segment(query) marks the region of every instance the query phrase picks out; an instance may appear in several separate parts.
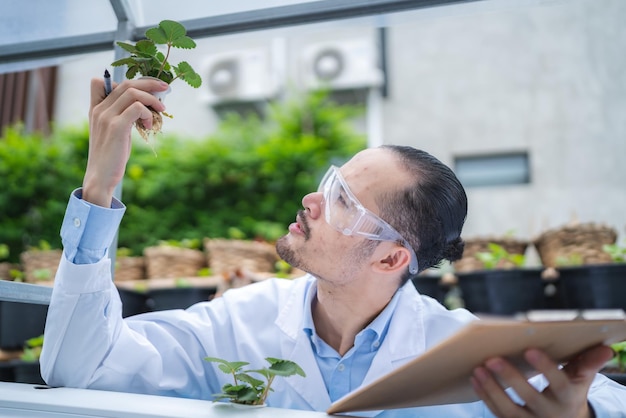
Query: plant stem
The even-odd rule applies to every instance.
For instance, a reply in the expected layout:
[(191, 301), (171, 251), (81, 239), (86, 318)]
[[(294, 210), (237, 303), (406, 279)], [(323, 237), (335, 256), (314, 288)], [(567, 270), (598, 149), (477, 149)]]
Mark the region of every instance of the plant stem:
[(167, 62), (169, 55), (171, 47), (171, 44), (169, 43), (168, 42), (168, 46), (165, 58), (162, 63), (160, 67), (156, 77), (159, 78), (159, 77), (162, 72), (166, 62)]
[(265, 403), (265, 401), (267, 397), (269, 394), (270, 387), (272, 383), (275, 376), (272, 376), (268, 378), (268, 381), (266, 386), (260, 398), (260, 400), (261, 404)]

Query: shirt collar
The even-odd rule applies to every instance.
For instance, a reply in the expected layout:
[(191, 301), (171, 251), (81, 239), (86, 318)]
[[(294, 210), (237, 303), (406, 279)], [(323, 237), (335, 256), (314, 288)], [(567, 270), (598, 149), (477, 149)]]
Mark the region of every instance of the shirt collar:
[[(357, 334), (355, 341), (355, 345), (366, 336), (373, 334), (375, 335), (371, 339), (372, 349), (377, 349), (382, 343), (386, 335), (394, 311), (400, 297), (400, 291), (396, 291), (390, 301), (380, 314), (369, 324)], [(315, 283), (306, 290), (305, 300), (303, 326), (303, 330), (311, 339), (315, 332), (315, 327), (312, 316), (312, 303), (317, 294), (317, 284)]]

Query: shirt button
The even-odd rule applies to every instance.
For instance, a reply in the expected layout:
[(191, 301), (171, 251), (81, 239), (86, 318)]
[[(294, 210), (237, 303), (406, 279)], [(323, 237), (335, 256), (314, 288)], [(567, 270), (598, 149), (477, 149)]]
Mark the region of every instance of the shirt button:
[(380, 342), (379, 341), (375, 341), (373, 344), (374, 349), (375, 348), (378, 348), (380, 346)]
[(343, 372), (345, 369), (345, 365), (343, 364), (339, 364), (337, 368), (337, 369), (339, 372)]
[(78, 218), (74, 218), (73, 221), (74, 225), (76, 228), (80, 227), (81, 223), (80, 219)]

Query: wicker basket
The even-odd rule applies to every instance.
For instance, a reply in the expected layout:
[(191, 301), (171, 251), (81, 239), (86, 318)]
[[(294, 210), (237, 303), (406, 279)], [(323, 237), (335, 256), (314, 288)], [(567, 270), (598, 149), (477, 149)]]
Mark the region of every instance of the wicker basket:
[(52, 250), (32, 250), (26, 251), (20, 254), (21, 262), (25, 276), (24, 278), (26, 282), (32, 283), (43, 280), (53, 280), (56, 274), (61, 256), (62, 256), (62, 250), (58, 249)]
[(11, 270), (21, 270), (21, 266), (20, 265), (7, 262), (0, 262), (0, 280), (5, 280), (9, 281), (13, 280), (13, 279), (10, 274)]
[(545, 231), (533, 241), (544, 267), (556, 267), (562, 265), (611, 263), (611, 256), (602, 249), (603, 245), (616, 243), (617, 236), (616, 230), (608, 226), (592, 223), (573, 223), (558, 228)]
[(216, 275), (229, 274), (241, 270), (251, 272), (275, 272), (275, 265), (279, 258), (274, 245), (266, 242), (244, 240), (214, 239), (204, 238), (204, 246), (207, 257), (208, 264), (212, 271)]
[(144, 253), (147, 279), (161, 278), (194, 277), (198, 275), (198, 271), (207, 266), (205, 254), (200, 250), (163, 245), (144, 248)]
[(145, 269), (145, 257), (125, 256), (116, 258), (115, 273), (114, 279), (116, 282), (120, 281), (141, 280), (146, 278)]
[[(456, 272), (467, 272), (485, 269), (484, 263), (476, 257), (477, 253), (490, 251), (488, 245), (492, 243), (499, 245), (505, 249), (510, 254), (525, 254), (529, 241), (506, 237), (483, 237), (479, 238), (474, 238), (465, 240), (465, 246), (462, 258), (453, 263)], [(516, 266), (508, 260), (503, 260), (499, 268), (513, 268)]]

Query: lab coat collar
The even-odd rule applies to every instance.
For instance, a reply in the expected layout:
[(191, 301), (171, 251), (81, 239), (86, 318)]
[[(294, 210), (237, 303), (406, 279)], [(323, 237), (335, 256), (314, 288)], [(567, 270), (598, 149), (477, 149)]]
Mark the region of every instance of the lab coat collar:
[[(294, 287), (275, 323), (285, 335), (281, 342), (282, 355), (303, 367), (307, 375), (306, 379), (286, 379), (285, 383), (290, 385), (315, 410), (324, 411), (332, 404), (326, 390), (320, 391), (319, 388), (325, 385), (312, 350), (308, 336), (302, 328), (304, 309), (310, 309), (311, 301), (304, 298), (308, 289), (316, 284), (316, 278), (307, 275)], [(363, 382), (363, 386), (370, 383), (424, 352), (425, 348), (423, 317), (423, 305), (413, 284), (409, 282), (398, 290), (401, 294), (389, 326), (388, 334), (379, 349)], [(384, 411), (364, 411), (355, 415), (373, 417)], [(405, 344), (397, 344), (400, 340)]]

